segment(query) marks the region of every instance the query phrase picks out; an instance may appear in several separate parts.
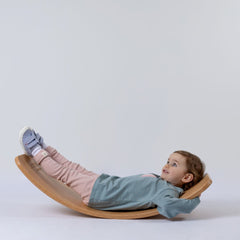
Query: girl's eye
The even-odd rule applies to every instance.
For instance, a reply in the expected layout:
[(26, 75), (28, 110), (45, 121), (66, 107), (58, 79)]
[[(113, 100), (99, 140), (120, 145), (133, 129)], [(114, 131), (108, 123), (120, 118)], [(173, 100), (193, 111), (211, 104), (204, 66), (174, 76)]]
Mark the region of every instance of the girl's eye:
[(175, 163), (173, 163), (172, 166), (177, 167), (177, 164)]

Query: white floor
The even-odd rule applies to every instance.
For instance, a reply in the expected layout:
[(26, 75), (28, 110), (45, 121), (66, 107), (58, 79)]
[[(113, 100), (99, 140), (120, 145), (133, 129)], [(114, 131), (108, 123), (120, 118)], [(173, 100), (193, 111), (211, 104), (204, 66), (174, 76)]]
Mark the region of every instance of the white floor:
[(65, 239), (69, 240), (80, 239), (112, 239), (116, 240), (121, 239), (198, 239), (240, 239), (240, 195), (237, 187), (237, 183), (233, 184), (223, 183), (216, 178), (212, 186), (201, 196), (202, 203), (189, 215), (180, 215), (176, 218), (169, 220), (158, 217), (148, 219), (134, 220), (113, 220), (92, 218), (75, 212), (61, 205), (48, 197), (41, 192), (34, 186), (20, 173), (13, 177), (9, 177), (1, 178), (0, 187), (2, 193), (0, 199), (0, 233), (1, 239), (8, 240), (32, 240)]

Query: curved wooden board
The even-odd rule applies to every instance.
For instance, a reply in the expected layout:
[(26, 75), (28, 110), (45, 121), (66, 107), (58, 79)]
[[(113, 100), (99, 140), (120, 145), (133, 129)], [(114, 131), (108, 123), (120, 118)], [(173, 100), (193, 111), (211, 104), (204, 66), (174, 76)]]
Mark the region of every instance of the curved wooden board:
[[(156, 208), (144, 210), (130, 211), (109, 211), (97, 210), (89, 207), (84, 204), (81, 199), (80, 195), (70, 188), (61, 182), (47, 175), (43, 169), (30, 157), (24, 154), (15, 158), (16, 165), (29, 180), (44, 193), (56, 201), (70, 208), (83, 214), (95, 217), (103, 218), (116, 219), (135, 219), (151, 217), (159, 215), (159, 213)], [(190, 199), (194, 198), (198, 196), (210, 186), (212, 181), (207, 173), (202, 180), (197, 184), (183, 194), (180, 198)]]

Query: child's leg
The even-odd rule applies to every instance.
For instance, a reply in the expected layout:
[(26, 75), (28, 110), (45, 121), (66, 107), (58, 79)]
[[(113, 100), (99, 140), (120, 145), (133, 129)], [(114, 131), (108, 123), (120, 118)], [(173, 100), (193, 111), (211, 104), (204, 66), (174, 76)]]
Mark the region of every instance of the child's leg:
[(42, 167), (47, 174), (56, 179), (61, 181), (66, 184), (73, 189), (78, 193), (79, 193), (82, 199), (85, 204), (88, 204), (93, 186), (96, 180), (99, 176), (99, 175), (92, 172), (86, 171), (88, 170), (78, 171), (74, 170), (62, 165), (51, 158), (48, 152), (44, 150), (42, 150), (35, 156), (34, 157), (35, 161)]
[(87, 170), (79, 164), (72, 162), (68, 160), (55, 149), (53, 147), (49, 146), (45, 149), (45, 150), (49, 153), (50, 157), (60, 164), (67, 168), (75, 170), (83, 174), (91, 175), (95, 175), (96, 174), (92, 172)]

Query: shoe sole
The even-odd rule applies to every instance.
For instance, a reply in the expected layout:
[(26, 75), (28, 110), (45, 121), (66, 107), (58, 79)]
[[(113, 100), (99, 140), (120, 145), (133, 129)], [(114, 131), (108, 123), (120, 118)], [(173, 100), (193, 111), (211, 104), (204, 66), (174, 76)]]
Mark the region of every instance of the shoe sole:
[(25, 154), (30, 155), (26, 152), (23, 142), (23, 136), (24, 134), (28, 129), (33, 130), (33, 129), (27, 126), (26, 126), (20, 130), (19, 135), (19, 140), (21, 145), (23, 149)]

